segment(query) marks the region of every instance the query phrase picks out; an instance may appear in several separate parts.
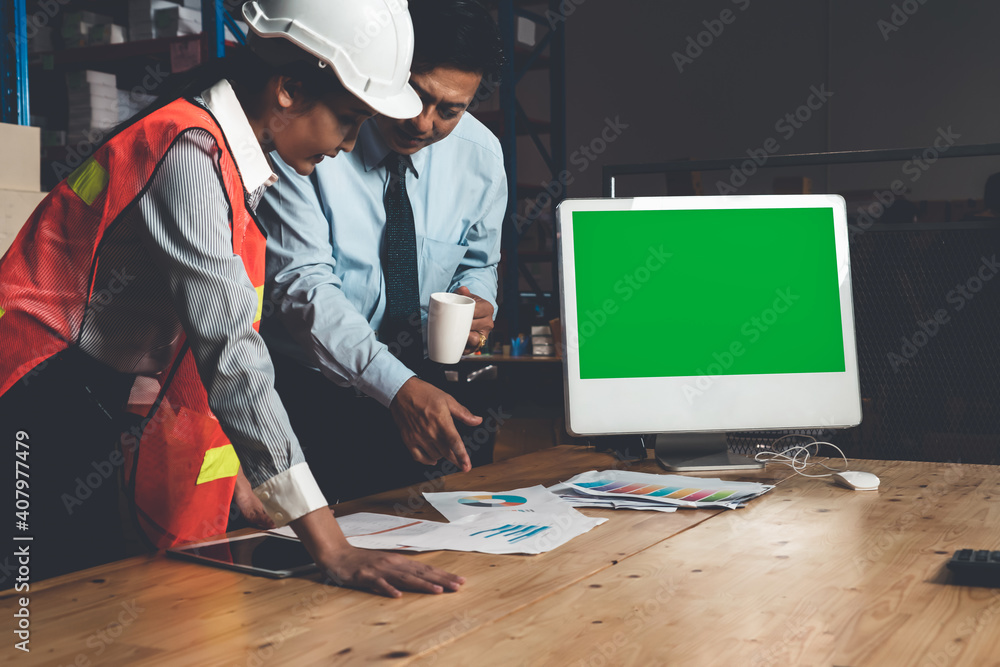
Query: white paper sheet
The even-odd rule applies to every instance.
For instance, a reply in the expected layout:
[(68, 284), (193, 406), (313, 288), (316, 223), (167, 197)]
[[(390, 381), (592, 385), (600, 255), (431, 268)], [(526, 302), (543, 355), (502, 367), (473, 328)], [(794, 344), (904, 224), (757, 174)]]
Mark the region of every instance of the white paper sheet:
[[(551, 550), (588, 531), (608, 520), (587, 517), (569, 508), (572, 513), (564, 511), (548, 512), (499, 512), (469, 516), (452, 523), (442, 523), (371, 513), (360, 513), (337, 518), (350, 544), (358, 548), (412, 551), (446, 550), (471, 551), (494, 554), (537, 554)], [(268, 532), (294, 537), (294, 533), (287, 527)]]
[(437, 529), (407, 540), (412, 546), (460, 551), (470, 551), (493, 554), (537, 554), (549, 551), (605, 522), (606, 518), (591, 518), (578, 513), (572, 514), (563, 511), (552, 513), (537, 511), (532, 513), (513, 513), (509, 512), (475, 515), (447, 524), (440, 524)]
[(773, 486), (752, 482), (728, 481), (715, 478), (705, 478), (676, 475), (660, 475), (617, 470), (582, 472), (564, 483), (551, 488), (560, 490), (569, 487), (577, 494), (611, 500), (615, 502), (652, 503), (678, 507), (697, 508), (725, 508), (734, 509), (774, 488)]
[(562, 511), (575, 512), (572, 507), (541, 485), (508, 491), (496, 492), (473, 491), (424, 493), (424, 497), (449, 521), (453, 522), (469, 516), (484, 514), (512, 512), (526, 513), (539, 512), (557, 512)]
[[(336, 518), (350, 545), (360, 548), (384, 550), (426, 551), (422, 548), (414, 548), (406, 544), (407, 538), (430, 531), (438, 526), (447, 525), (442, 523), (382, 514), (363, 512)], [(296, 537), (289, 525), (269, 532), (290, 537)]]

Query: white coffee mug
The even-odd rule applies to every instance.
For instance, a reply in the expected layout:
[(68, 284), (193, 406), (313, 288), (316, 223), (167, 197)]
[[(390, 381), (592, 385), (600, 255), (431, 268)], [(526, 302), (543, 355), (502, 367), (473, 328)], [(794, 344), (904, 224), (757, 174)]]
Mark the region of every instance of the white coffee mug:
[(432, 361), (444, 364), (453, 364), (458, 363), (467, 344), (475, 310), (475, 300), (469, 297), (447, 292), (439, 292), (431, 294), (428, 315), (428, 349), (429, 357)]

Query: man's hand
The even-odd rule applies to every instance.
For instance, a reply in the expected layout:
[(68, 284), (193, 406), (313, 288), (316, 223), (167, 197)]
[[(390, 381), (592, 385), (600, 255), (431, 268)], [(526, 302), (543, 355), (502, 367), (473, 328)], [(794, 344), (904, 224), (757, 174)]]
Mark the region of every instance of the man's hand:
[(454, 293), (475, 299), (474, 315), (468, 340), (463, 354), (468, 354), (479, 349), (481, 339), (480, 332), (484, 336), (488, 336), (494, 327), (493, 316), (493, 307), (490, 302), (474, 294), (467, 287), (459, 287)]
[(401, 590), (436, 594), (448, 591), (457, 591), (464, 582), (464, 578), (400, 555), (356, 548), (349, 545), (329, 508), (320, 508), (289, 523), (317, 564), (321, 567), (336, 585), (366, 590), (389, 597), (401, 597)]
[(234, 493), (234, 499), (242, 515), (253, 525), (259, 528), (268, 529), (276, 527), (273, 521), (267, 514), (262, 503), (254, 493), (248, 480), (245, 475), (241, 466), (238, 471)]
[(454, 424), (455, 418), (472, 427), (482, 423), (482, 418), (474, 415), (447, 393), (416, 377), (411, 377), (399, 390), (389, 406), (393, 418), (400, 430), (404, 442), (414, 460), (427, 465), (433, 465), (443, 458), (452, 462), (463, 472), (472, 469), (469, 456)]

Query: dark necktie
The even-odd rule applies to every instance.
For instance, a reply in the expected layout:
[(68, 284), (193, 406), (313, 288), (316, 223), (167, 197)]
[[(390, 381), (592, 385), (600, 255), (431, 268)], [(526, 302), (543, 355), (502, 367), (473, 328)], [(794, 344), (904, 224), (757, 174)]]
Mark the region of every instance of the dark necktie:
[(388, 171), (389, 181), (384, 200), (386, 215), (386, 226), (382, 257), (386, 288), (386, 307), (380, 331), (380, 339), (387, 344), (392, 352), (412, 370), (417, 371), (423, 362), (423, 341), (421, 325), (416, 242), (413, 213), (406, 190), (406, 178), (407, 162), (403, 156), (391, 151), (383, 162)]

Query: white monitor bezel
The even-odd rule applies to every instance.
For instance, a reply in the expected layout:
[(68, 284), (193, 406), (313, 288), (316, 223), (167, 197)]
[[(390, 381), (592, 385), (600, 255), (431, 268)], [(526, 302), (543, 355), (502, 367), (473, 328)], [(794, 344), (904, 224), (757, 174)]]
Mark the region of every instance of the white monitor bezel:
[[(736, 196), (695, 196), (593, 199), (565, 199), (557, 208), (557, 236), (562, 322), (564, 386), (567, 430), (576, 436), (639, 433), (711, 432), (819, 428), (844, 428), (858, 425), (862, 419), (850, 274), (850, 260), (845, 200), (840, 195), (740, 195)], [(567, 259), (573, 257), (572, 213), (583, 211), (813, 208), (832, 208), (834, 226), (845, 359), (844, 372), (792, 374), (608, 379), (581, 379), (578, 349), (578, 320), (576, 310), (576, 266)], [(623, 341), (624, 345), (642, 345), (655, 352), (655, 332), (638, 332), (635, 341)]]

